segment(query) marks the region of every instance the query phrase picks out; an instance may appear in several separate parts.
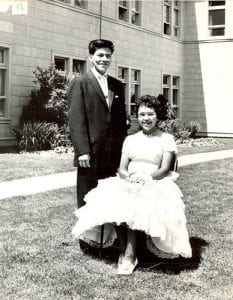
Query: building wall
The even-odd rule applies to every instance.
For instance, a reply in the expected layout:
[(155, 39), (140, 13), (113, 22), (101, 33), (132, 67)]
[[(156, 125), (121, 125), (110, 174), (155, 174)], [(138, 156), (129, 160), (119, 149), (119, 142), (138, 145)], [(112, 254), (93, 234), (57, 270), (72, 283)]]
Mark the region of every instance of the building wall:
[[(118, 4), (116, 0), (102, 2), (102, 38), (112, 39), (116, 47), (110, 72), (113, 76), (117, 76), (117, 71), (119, 66), (141, 70), (141, 94), (150, 94), (157, 95), (162, 92), (162, 77), (163, 73), (180, 76), (180, 91), (179, 116), (184, 123), (194, 119), (201, 124), (203, 134), (226, 136), (233, 136), (233, 124), (231, 117), (233, 110), (232, 100), (233, 88), (231, 81), (231, 72), (233, 65), (233, 21), (231, 17), (233, 10), (233, 1), (226, 0), (226, 33), (224, 38), (210, 38), (208, 34), (208, 1), (204, 0), (196, 1), (182, 1), (181, 28), (181, 39), (174, 38), (163, 34), (163, 1), (142, 1), (141, 16), (142, 14), (141, 26), (134, 25), (118, 20)], [(0, 46), (9, 48), (8, 97), (8, 103), (6, 115), (0, 118), (0, 146), (14, 142), (10, 130), (11, 126), (17, 125), (23, 106), (27, 104), (30, 99), (30, 93), (33, 86), (33, 71), (36, 66), (47, 67), (52, 63), (55, 55), (75, 58), (88, 61), (87, 45), (91, 39), (98, 38), (100, 33), (100, 1), (88, 1), (88, 9), (79, 9), (58, 1), (40, 0), (29, 0), (28, 5), (28, 11), (26, 15), (14, 15), (10, 9), (6, 12), (0, 12)]]
[[(22, 107), (27, 104), (30, 99), (30, 92), (33, 86), (33, 71), (36, 66), (45, 67), (51, 64), (54, 55), (69, 56), (87, 60), (87, 46), (89, 41), (99, 37), (99, 28), (100, 22), (99, 17), (100, 7), (98, 1), (89, 1), (88, 10), (75, 8), (58, 2), (46, 0), (29, 0), (27, 15), (13, 15), (10, 8), (8, 12), (0, 13), (0, 44), (10, 48), (9, 99), (9, 108), (7, 117), (0, 119), (0, 145), (9, 144), (10, 134), (9, 127), (17, 124), (22, 111)], [(118, 20), (117, 1), (103, 1), (102, 14), (102, 38), (112, 39), (116, 47), (110, 72), (113, 76), (117, 76), (117, 66), (141, 69), (141, 94), (149, 93), (156, 95), (162, 92), (162, 72), (183, 76), (183, 47), (180, 40), (164, 36), (162, 32), (163, 24), (163, 5), (161, 1), (142, 1), (142, 26), (137, 26)]]
[(208, 31), (208, 1), (200, 1), (186, 2), (185, 7), (186, 24), (184, 38), (184, 87), (183, 116), (184, 121), (192, 119), (200, 122), (202, 126), (202, 131), (210, 136), (233, 136), (233, 124), (232, 120), (233, 108), (233, 88), (231, 74), (233, 66), (233, 22), (232, 18), (233, 8), (233, 1), (226, 1), (225, 32), (224, 37), (210, 37)]

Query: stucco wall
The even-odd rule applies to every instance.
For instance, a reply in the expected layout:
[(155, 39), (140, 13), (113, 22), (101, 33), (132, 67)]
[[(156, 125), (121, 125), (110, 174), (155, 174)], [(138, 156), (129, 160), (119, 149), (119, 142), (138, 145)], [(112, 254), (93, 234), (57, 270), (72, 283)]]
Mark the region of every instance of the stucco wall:
[(214, 136), (233, 136), (233, 124), (232, 120), (233, 110), (233, 89), (231, 72), (233, 67), (233, 23), (232, 19), (233, 7), (233, 1), (226, 1), (225, 37), (210, 37), (208, 31), (208, 1), (200, 1), (186, 2), (185, 8), (186, 24), (184, 38), (185, 36), (184, 47), (184, 85), (183, 110), (183, 120), (194, 119), (201, 123), (203, 133), (207, 133)]

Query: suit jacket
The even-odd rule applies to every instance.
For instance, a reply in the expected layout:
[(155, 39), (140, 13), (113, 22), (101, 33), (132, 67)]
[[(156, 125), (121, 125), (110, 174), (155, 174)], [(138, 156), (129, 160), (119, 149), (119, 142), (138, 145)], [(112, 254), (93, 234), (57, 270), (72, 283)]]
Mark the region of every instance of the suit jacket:
[(88, 73), (82, 76), (76, 77), (70, 83), (67, 96), (68, 102), (69, 124), (71, 136), (75, 151), (74, 166), (78, 165), (77, 157), (80, 155), (89, 153), (91, 157), (91, 162), (95, 169), (108, 168), (110, 164), (118, 168), (120, 159), (122, 143), (127, 133), (126, 114), (124, 92), (122, 83), (118, 80), (108, 75), (108, 83), (110, 107), (108, 107), (106, 100), (97, 80), (90, 70)]

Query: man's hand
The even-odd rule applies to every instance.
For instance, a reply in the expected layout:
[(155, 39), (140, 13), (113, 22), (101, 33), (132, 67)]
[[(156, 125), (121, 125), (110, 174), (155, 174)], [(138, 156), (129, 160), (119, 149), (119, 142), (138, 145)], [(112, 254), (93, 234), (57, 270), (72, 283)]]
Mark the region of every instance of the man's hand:
[(81, 167), (87, 168), (90, 167), (90, 155), (88, 154), (82, 154), (84, 155), (80, 155), (78, 158), (80, 168)]

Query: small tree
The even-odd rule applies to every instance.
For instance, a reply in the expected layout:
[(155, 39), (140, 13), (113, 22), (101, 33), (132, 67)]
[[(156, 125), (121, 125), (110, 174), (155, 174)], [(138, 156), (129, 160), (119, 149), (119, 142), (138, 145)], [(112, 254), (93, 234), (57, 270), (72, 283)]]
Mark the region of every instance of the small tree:
[(68, 119), (66, 93), (68, 85), (68, 80), (67, 76), (63, 73), (56, 70), (54, 66), (52, 65), (47, 68), (42, 68), (38, 66), (33, 73), (37, 79), (33, 80), (33, 81), (36, 86), (31, 92), (31, 99), (28, 105), (23, 108), (22, 117), (21, 115), (20, 123), (24, 123), (29, 121), (33, 121), (52, 122), (56, 123), (60, 126), (64, 125), (68, 123)]
[(68, 109), (66, 96), (69, 81), (67, 75), (55, 69), (56, 68), (52, 65), (46, 68), (36, 67), (33, 73), (36, 79), (33, 81), (35, 85), (31, 92), (31, 99), (28, 105), (23, 108), (22, 115), (20, 119), (19, 126), (12, 128), (19, 143), (20, 150), (27, 151), (48, 150), (60, 146), (66, 147), (71, 145), (69, 134), (67, 129), (68, 123)]

